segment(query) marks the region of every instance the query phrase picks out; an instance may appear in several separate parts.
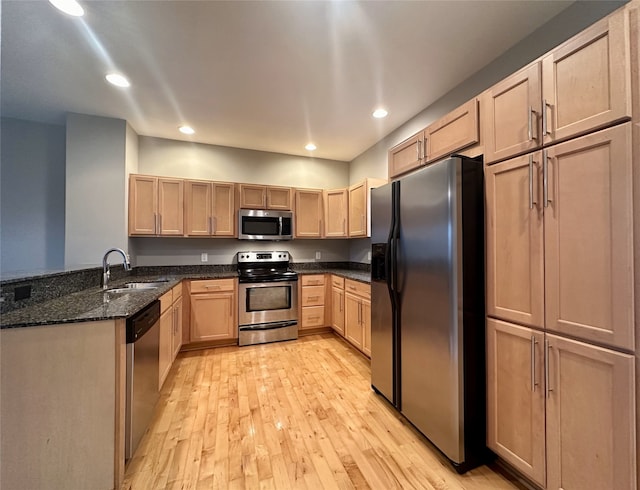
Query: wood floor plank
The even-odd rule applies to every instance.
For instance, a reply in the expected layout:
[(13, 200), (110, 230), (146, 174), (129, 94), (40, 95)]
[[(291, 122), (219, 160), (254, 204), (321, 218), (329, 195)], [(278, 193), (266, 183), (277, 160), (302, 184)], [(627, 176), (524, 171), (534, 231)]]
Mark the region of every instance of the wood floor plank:
[(459, 476), (438, 451), (383, 399), (371, 390), (369, 361), (341, 339), (329, 333), (301, 338), (295, 341), (244, 347), (228, 347), (183, 353), (178, 356), (165, 382), (156, 412), (138, 450), (127, 466), (122, 490), (197, 489), (352, 489), (509, 490), (517, 488), (486, 465)]

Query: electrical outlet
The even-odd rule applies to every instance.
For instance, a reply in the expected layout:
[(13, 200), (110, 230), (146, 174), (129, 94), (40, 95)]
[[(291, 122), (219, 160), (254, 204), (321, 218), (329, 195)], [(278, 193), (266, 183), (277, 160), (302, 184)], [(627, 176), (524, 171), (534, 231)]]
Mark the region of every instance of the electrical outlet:
[(201, 262), (208, 262), (208, 253), (204, 252), (202, 253), (201, 254)]
[(316, 251), (315, 255), (315, 259), (318, 260), (322, 259), (321, 258), (321, 253), (320, 251)]

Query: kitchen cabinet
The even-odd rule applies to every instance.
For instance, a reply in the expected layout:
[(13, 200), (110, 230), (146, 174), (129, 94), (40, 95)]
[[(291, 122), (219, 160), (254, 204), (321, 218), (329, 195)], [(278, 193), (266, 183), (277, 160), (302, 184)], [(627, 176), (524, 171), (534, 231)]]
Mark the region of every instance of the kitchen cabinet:
[(349, 237), (366, 237), (370, 236), (370, 190), (386, 183), (384, 179), (366, 178), (363, 182), (350, 186), (348, 190), (348, 196), (349, 210), (348, 221)]
[(426, 148), (425, 131), (421, 131), (417, 133), (391, 148), (388, 152), (388, 173), (390, 179), (404, 174), (421, 166), (425, 163), (424, 155), (426, 154)]
[(294, 232), (296, 238), (322, 238), (323, 234), (323, 191), (311, 189), (295, 189), (295, 221)]
[(208, 236), (231, 237), (237, 236), (236, 225), (235, 184), (218, 182), (187, 180), (185, 184), (185, 196), (186, 236)]
[(370, 357), (371, 353), (371, 331), (370, 286), (353, 280), (345, 279), (345, 293), (344, 300), (345, 304), (344, 308), (345, 312), (345, 338), (357, 348)]
[(173, 363), (182, 346), (183, 323), (182, 292), (183, 287), (181, 283), (172, 289), (173, 295), (172, 313), (173, 315), (172, 342), (172, 354), (171, 358)]
[(424, 140), (426, 145), (426, 158), (427, 162), (435, 161), (451, 154), (458, 150), (465, 148), (479, 141), (478, 99), (474, 98), (456, 109), (455, 109), (426, 128)]
[(344, 188), (324, 191), (323, 195), (324, 207), (324, 236), (327, 238), (344, 238), (348, 237), (347, 215), (348, 215), (348, 189)]
[(238, 337), (237, 314), (237, 288), (235, 279), (218, 279), (214, 280), (195, 280), (190, 282), (190, 342), (222, 340), (234, 339)]
[(173, 338), (175, 315), (172, 308), (173, 300), (173, 292), (170, 291), (161, 296), (160, 300), (161, 306), (161, 314), (159, 322), (160, 329), (159, 336), (159, 358), (158, 387), (159, 391), (162, 387), (170, 369), (173, 359)]
[(488, 402), (487, 443), (491, 449), (525, 475), (546, 488), (600, 488), (635, 489), (635, 442), (634, 357), (630, 355), (489, 318), (487, 325), (487, 398)]
[(487, 314), (502, 319), (559, 332), (595, 342), (632, 350), (634, 346), (633, 277), (633, 243), (629, 230), (633, 227), (631, 126), (627, 123), (558, 144), (548, 149), (513, 159), (487, 168), (486, 176), (487, 230)]
[(140, 235), (183, 236), (184, 232), (183, 207), (184, 194), (183, 183), (182, 179), (175, 179), (131, 174), (129, 180), (129, 235), (135, 236)]
[(331, 325), (334, 330), (342, 336), (345, 337), (345, 307), (344, 278), (335, 275), (331, 275)]
[(291, 210), (292, 196), (292, 189), (288, 187), (269, 186), (249, 184), (238, 184), (240, 199), (239, 197), (240, 208), (245, 209), (261, 209), (284, 210)]
[(481, 114), (485, 120), (485, 162), (492, 163), (537, 148), (596, 130), (631, 117), (630, 47), (629, 24), (626, 12), (621, 10), (603, 19), (548, 53), (540, 60), (536, 61), (489, 89), (488, 108)]
[(301, 317), (300, 330), (322, 327), (325, 326), (325, 274), (312, 274), (310, 275), (302, 275), (300, 278)]

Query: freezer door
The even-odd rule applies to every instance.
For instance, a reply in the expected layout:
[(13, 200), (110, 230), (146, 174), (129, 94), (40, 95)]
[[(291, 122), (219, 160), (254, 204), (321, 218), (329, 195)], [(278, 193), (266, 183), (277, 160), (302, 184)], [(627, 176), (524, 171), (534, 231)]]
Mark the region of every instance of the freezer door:
[(390, 250), (388, 242), (390, 236), (392, 221), (392, 184), (388, 184), (371, 191), (372, 247), (371, 316), (371, 386), (391, 402), (395, 404), (394, 391), (394, 329), (392, 299), (392, 293), (388, 285), (390, 267)]
[(459, 215), (458, 195), (460, 159), (453, 158), (429, 166), (401, 180), (400, 219), (401, 226), (398, 259), (398, 280), (400, 292), (401, 318), (400, 336), (401, 412), (454, 463), (464, 462), (462, 393), (461, 376), (461, 340), (459, 334), (459, 311), (457, 269), (458, 259)]

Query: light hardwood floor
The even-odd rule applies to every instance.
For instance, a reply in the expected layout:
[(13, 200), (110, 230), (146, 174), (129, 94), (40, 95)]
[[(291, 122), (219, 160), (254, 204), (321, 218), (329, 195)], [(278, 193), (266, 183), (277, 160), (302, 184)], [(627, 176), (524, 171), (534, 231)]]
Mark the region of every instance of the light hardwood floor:
[(456, 474), (415, 430), (370, 388), (370, 361), (331, 333), (306, 337), (295, 341), (245, 347), (229, 347), (179, 354), (166, 381), (154, 419), (126, 472), (123, 490), (243, 488), (250, 489), (345, 489), (349, 488), (366, 489), (512, 489), (517, 487), (485, 466), (461, 476)]

